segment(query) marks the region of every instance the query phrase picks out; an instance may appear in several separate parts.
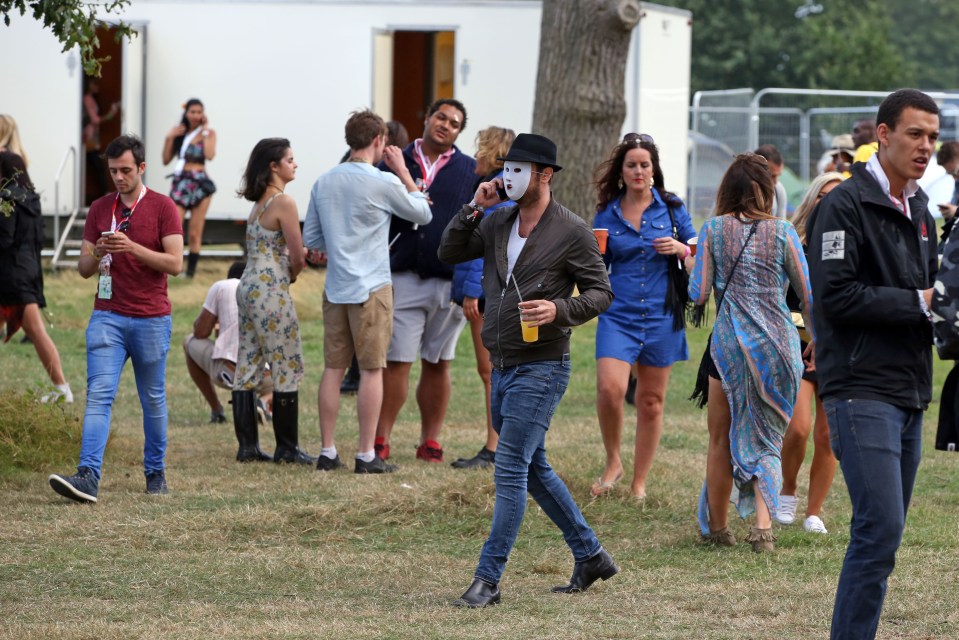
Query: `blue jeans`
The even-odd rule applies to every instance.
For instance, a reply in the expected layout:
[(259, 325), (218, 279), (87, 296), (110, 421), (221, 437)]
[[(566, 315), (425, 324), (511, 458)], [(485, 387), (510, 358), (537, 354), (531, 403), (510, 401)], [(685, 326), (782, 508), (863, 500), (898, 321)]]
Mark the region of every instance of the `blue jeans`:
[(546, 460), (545, 438), (552, 416), (566, 389), (570, 374), (570, 365), (567, 355), (563, 361), (541, 361), (503, 369), (493, 369), (491, 379), (491, 398), (493, 426), (499, 435), (494, 470), (496, 497), (490, 534), (483, 547), (475, 577), (494, 584), (499, 582), (524, 517), (528, 492), (547, 515), (560, 529), (577, 563), (596, 554), (601, 550), (601, 545), (565, 485)]
[(874, 639), (878, 625), (888, 579), (895, 565), (895, 554), (900, 544), (921, 454), (922, 411), (901, 408), (878, 400), (826, 399), (824, 405), (830, 431), (832, 449), (841, 466), (853, 508), (849, 542), (838, 584), (832, 621), (831, 639)]
[(109, 435), (112, 407), (119, 385), (121, 373), (127, 359), (132, 360), (137, 388), (143, 413), (144, 437), (144, 468), (146, 473), (164, 470), (168, 416), (165, 389), (165, 370), (172, 329), (172, 316), (145, 318), (128, 317), (105, 311), (94, 311), (86, 330), (87, 360), (87, 396), (79, 466), (90, 468), (99, 480), (105, 449)]

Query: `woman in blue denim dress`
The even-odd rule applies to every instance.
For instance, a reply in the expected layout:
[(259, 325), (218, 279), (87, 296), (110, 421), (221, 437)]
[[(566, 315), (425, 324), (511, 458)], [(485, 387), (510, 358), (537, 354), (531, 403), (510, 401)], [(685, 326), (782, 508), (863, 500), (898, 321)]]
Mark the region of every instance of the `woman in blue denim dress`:
[(637, 376), (635, 402), (637, 414), (634, 469), (630, 492), (635, 499), (643, 500), (646, 494), (646, 482), (662, 432), (664, 399), (672, 364), (689, 358), (682, 316), (674, 312), (666, 298), (670, 287), (669, 261), (679, 261), (689, 254), (688, 240), (697, 235), (681, 199), (666, 190), (657, 148), (650, 136), (643, 134), (628, 134), (599, 169), (597, 214), (593, 223), (594, 229), (607, 229), (608, 237), (604, 257), (615, 297), (609, 309), (599, 317), (596, 340), (597, 376), (597, 412), (606, 453), (606, 467), (590, 490), (594, 496), (609, 493), (623, 474), (620, 446), (624, 419), (623, 399), (631, 368)]

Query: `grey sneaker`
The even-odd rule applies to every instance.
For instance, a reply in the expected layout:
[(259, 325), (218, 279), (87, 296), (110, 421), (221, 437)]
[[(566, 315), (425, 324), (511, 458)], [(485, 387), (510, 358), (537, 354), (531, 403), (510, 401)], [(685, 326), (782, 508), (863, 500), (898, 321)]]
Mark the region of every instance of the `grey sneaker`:
[(330, 458), (321, 454), (317, 460), (316, 471), (333, 471), (345, 467), (338, 455), (334, 458)]
[(167, 495), (169, 492), (165, 479), (165, 474), (163, 470), (159, 471), (146, 472), (146, 489), (145, 493), (151, 495)]
[(391, 473), (397, 471), (398, 467), (392, 464), (387, 463), (382, 459), (377, 454), (371, 462), (366, 462), (358, 458), (355, 459), (355, 467), (354, 472), (357, 474), (374, 474)]
[(50, 475), (48, 480), (51, 487), (55, 492), (62, 496), (81, 503), (96, 503), (98, 492), (98, 480), (92, 470), (87, 467), (78, 467), (77, 473), (71, 476), (63, 476), (56, 474)]
[(488, 450), (485, 446), (472, 458), (467, 459), (461, 458), (451, 463), (452, 467), (457, 469), (492, 468), (495, 462), (495, 452)]

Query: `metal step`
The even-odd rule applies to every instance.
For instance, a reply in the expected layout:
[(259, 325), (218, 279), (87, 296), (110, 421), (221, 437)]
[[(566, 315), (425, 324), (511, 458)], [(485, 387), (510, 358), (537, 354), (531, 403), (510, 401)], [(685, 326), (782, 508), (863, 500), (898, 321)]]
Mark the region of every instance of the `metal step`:
[(82, 248), (82, 240), (72, 236), (78, 228), (82, 234), (88, 208), (76, 208), (72, 212), (56, 244), (51, 262), (51, 266), (55, 269), (68, 268), (76, 268), (78, 260), (72, 259), (77, 254), (76, 250)]

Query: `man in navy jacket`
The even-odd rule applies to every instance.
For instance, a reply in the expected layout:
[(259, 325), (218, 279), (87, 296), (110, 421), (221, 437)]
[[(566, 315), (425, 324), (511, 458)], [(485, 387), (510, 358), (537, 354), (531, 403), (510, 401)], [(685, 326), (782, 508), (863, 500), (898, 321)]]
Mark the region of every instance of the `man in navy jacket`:
[(838, 584), (832, 623), (832, 639), (874, 638), (878, 625), (888, 577), (893, 570), (921, 454), (922, 415), (931, 398), (932, 328), (929, 307), (938, 264), (934, 221), (927, 209), (928, 199), (916, 182), (924, 174), (940, 131), (937, 103), (917, 89), (892, 92), (881, 104), (877, 115), (879, 151), (865, 163), (854, 164), (851, 178), (834, 189), (819, 206), (809, 233), (809, 265), (814, 296), (813, 315), (816, 336), (815, 357), (820, 390), (829, 423), (832, 448), (841, 465), (853, 508), (849, 543)]
[(451, 393), (450, 363), (454, 356), (456, 344), (465, 322), (461, 307), (451, 302), (452, 267), (436, 258), (443, 231), (462, 205), (470, 201), (475, 180), (475, 160), (461, 152), (454, 143), (466, 124), (466, 109), (458, 100), (441, 98), (428, 107), (423, 136), (402, 150), (405, 163), (415, 181), (429, 197), (433, 220), (420, 228), (394, 216), (391, 225), (391, 269), (394, 293), (394, 324), (384, 377), (384, 394), (375, 443), (376, 453), (385, 460), (390, 456), (390, 435), (397, 417), (407, 398), (410, 369), (418, 356), (421, 361), (421, 375), (416, 394), (421, 417), (421, 435), (416, 457), (429, 462), (443, 462), (443, 450), (438, 440)]

